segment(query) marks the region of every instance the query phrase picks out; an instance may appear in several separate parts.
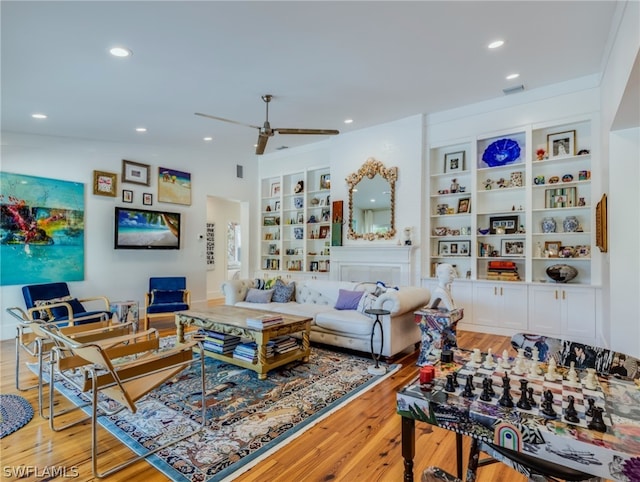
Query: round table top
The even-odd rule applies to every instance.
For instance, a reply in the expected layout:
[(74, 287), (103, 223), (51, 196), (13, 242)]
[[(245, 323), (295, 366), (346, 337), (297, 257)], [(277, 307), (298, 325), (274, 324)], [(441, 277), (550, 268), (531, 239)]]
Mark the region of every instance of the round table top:
[(390, 315), (391, 312), (387, 310), (381, 309), (366, 309), (365, 312), (366, 314), (370, 314), (378, 316), (379, 315)]

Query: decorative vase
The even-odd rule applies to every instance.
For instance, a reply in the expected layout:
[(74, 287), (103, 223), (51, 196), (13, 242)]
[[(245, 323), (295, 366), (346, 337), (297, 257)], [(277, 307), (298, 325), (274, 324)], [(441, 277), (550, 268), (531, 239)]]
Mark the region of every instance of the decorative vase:
[(578, 273), (577, 269), (572, 266), (564, 264), (558, 264), (550, 266), (546, 269), (547, 275), (556, 282), (561, 283), (565, 283), (575, 278)]
[(564, 233), (565, 232), (576, 232), (578, 228), (579, 224), (578, 219), (574, 216), (568, 216), (564, 219), (563, 224)]
[(541, 224), (543, 233), (552, 233), (556, 232), (556, 223), (555, 219), (550, 217), (547, 217), (543, 219)]

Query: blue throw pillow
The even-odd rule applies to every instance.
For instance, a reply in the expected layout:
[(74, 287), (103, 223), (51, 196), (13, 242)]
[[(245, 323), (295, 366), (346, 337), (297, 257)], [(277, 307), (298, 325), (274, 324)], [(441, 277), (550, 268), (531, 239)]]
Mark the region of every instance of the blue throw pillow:
[(252, 303), (270, 303), (271, 301), (274, 290), (273, 289), (269, 290), (263, 290), (251, 288), (248, 291), (245, 301)]
[(279, 279), (278, 279), (275, 284), (272, 300), (273, 302), (282, 303), (287, 303), (293, 300), (295, 291), (295, 281), (293, 281), (288, 284)]
[(363, 291), (352, 291), (348, 290), (340, 289), (338, 299), (334, 308), (338, 310), (357, 310), (359, 302), (364, 293)]
[(152, 290), (151, 304), (170, 303), (182, 303), (184, 300), (185, 294), (184, 290)]

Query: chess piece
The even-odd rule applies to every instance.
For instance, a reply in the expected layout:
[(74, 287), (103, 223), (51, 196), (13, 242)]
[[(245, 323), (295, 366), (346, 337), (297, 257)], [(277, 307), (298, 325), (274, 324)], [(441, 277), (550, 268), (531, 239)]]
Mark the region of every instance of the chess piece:
[(594, 413), (595, 404), (595, 400), (592, 398), (587, 398), (588, 407), (585, 413), (586, 416), (593, 417)]
[(541, 403), (542, 410), (542, 414), (549, 418), (556, 418), (557, 415), (553, 407), (553, 393), (549, 390), (545, 390), (543, 394), (543, 400)]
[(568, 373), (567, 374), (567, 379), (570, 385), (575, 386), (579, 386), (579, 380), (577, 372), (575, 368), (575, 362), (571, 360), (570, 365), (570, 369)]
[(461, 395), (466, 398), (470, 398), (474, 397), (474, 394), (473, 375), (469, 374), (466, 379), (466, 381), (464, 389)]
[(539, 362), (539, 351), (537, 346), (534, 346), (531, 351), (531, 359), (536, 362)]
[(598, 385), (597, 379), (596, 376), (596, 370), (593, 368), (587, 368), (587, 375), (585, 378), (584, 383), (586, 388), (592, 390), (596, 390)]
[(533, 396), (534, 390), (532, 387), (528, 387), (527, 390), (527, 400), (532, 407), (536, 407), (537, 406), (537, 402), (535, 400)]
[(478, 348), (474, 348), (473, 351), (471, 358), (471, 361), (474, 363), (479, 364), (482, 362), (482, 358), (480, 350)]
[(528, 371), (530, 376), (536, 376), (540, 375), (541, 371), (539, 367), (539, 361), (536, 359), (533, 358), (530, 360), (529, 369)]
[(603, 419), (603, 411), (604, 411), (602, 407), (594, 407), (592, 420), (588, 424), (588, 428), (602, 433), (606, 433), (606, 425)]
[(510, 393), (510, 379), (506, 374), (503, 378), (503, 390), (501, 398), (498, 400), (498, 404), (504, 407), (510, 408), (514, 406), (513, 399)]
[(524, 374), (526, 370), (525, 361), (524, 357), (517, 357), (513, 368), (513, 373), (517, 375), (522, 375)]
[(501, 366), (506, 369), (512, 368), (509, 362), (509, 360), (508, 351), (505, 349), (502, 354), (502, 361)]
[(493, 358), (492, 350), (493, 349), (489, 348), (485, 358), (485, 360), (483, 364), (484, 368), (489, 369), (493, 369), (495, 366), (495, 362)]
[(528, 381), (525, 379), (520, 379), (520, 398), (516, 405), (519, 408), (525, 410), (530, 410), (532, 407), (529, 402), (527, 396), (527, 389)]
[(453, 379), (454, 378), (452, 374), (447, 374), (446, 377), (446, 383), (444, 389), (445, 391), (450, 392), (455, 392), (455, 388), (454, 384)]
[(453, 372), (452, 374), (453, 380), (453, 386), (458, 389), (459, 385), (457, 378), (458, 373), (457, 372)]
[(568, 399), (568, 404), (566, 408), (564, 417), (568, 422), (573, 423), (579, 423), (578, 413), (575, 407), (575, 397), (569, 394)]
[(549, 381), (555, 381), (557, 377), (557, 373), (556, 370), (557, 366), (556, 362), (554, 358), (550, 358), (548, 365), (547, 372), (545, 375), (545, 379)]
[(491, 379), (489, 377), (485, 377), (484, 379), (483, 377), (482, 385), (483, 389), (481, 395), (480, 394), (480, 399), (484, 401), (491, 401), (492, 397)]

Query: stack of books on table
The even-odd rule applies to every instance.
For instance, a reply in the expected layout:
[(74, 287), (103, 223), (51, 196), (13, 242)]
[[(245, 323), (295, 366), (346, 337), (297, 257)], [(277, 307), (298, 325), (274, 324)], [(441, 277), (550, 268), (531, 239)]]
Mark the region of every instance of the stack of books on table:
[(520, 281), (516, 263), (512, 261), (497, 260), (495, 261), (489, 261), (487, 268), (487, 279), (491, 280), (508, 281)]
[(260, 329), (276, 325), (283, 323), (283, 319), (282, 315), (278, 314), (266, 314), (258, 316), (254, 317), (250, 317), (246, 319), (247, 327), (251, 328)]
[(221, 354), (231, 354), (235, 348), (241, 341), (241, 337), (208, 330), (204, 329), (200, 329), (198, 333), (204, 336), (203, 346), (205, 350)]
[[(258, 355), (257, 350), (257, 344), (254, 342), (244, 342), (237, 345), (233, 351), (233, 358), (243, 360), (248, 362), (253, 363), (257, 362)], [(266, 354), (267, 358), (274, 357), (274, 345), (273, 341), (269, 341), (266, 348)]]
[(282, 354), (290, 352), (299, 349), (299, 345), (297, 339), (288, 335), (284, 335), (273, 339), (274, 347), (274, 351), (278, 354)]

